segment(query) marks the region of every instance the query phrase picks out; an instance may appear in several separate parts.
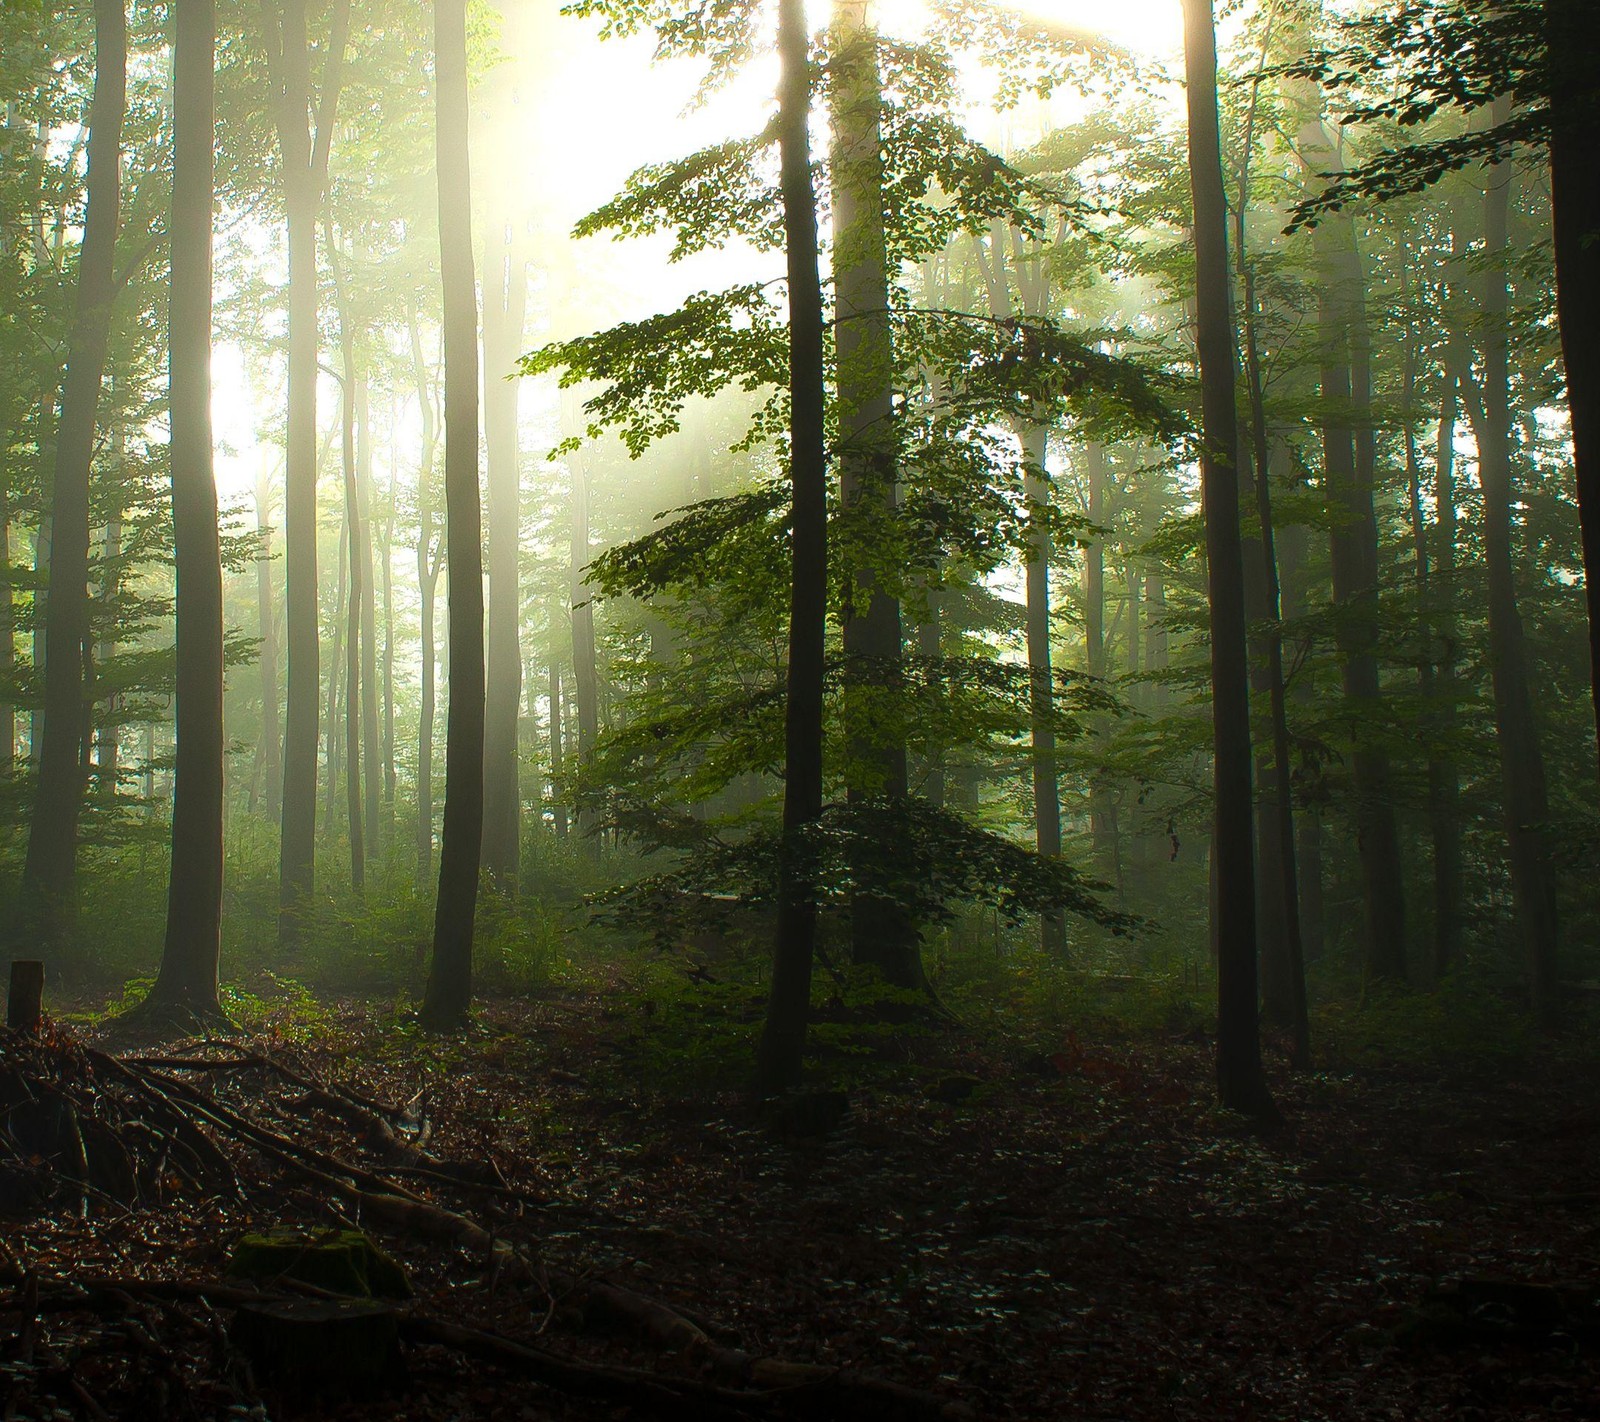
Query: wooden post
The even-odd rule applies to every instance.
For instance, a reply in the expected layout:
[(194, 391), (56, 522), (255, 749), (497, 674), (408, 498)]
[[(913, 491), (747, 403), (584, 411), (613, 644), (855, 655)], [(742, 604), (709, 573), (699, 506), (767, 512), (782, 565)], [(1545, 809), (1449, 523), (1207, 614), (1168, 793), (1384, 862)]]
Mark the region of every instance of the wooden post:
[(7, 1019), (7, 1026), (12, 1030), (30, 1033), (38, 1031), (42, 1017), (42, 994), (44, 982), (44, 963), (39, 960), (13, 960), (11, 964)]

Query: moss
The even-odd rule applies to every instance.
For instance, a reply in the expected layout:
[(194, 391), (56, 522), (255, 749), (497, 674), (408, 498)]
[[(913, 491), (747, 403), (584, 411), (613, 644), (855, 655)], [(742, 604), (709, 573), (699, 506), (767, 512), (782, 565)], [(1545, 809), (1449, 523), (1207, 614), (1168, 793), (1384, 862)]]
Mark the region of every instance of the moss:
[(242, 1236), (234, 1249), (227, 1272), (230, 1277), (260, 1280), (288, 1278), (331, 1292), (358, 1298), (410, 1298), (413, 1293), (402, 1266), (376, 1247), (366, 1235), (358, 1231), (334, 1231), (310, 1237), (288, 1228)]

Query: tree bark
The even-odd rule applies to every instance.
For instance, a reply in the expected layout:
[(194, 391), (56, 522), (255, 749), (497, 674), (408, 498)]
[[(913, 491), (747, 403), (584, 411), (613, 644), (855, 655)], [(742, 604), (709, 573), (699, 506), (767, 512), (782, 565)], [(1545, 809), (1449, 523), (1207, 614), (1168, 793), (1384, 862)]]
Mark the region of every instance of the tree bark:
[(1600, 279), (1593, 244), (1600, 231), (1600, 174), (1594, 161), (1594, 136), (1600, 113), (1600, 90), (1596, 83), (1594, 57), (1600, 50), (1600, 9), (1589, 0), (1544, 0), (1551, 103), (1550, 177), (1558, 314), (1564, 359), (1585, 573), (1594, 714), (1600, 732), (1600, 340)]
[[(583, 581), (590, 556), (589, 491), (586, 469), (575, 463), (573, 477), (570, 574), (569, 584), (571, 644), (573, 671), (573, 700), (576, 717), (576, 756), (579, 761), (593, 749), (599, 732), (599, 698), (597, 652), (592, 599)], [(586, 836), (590, 826), (588, 813), (578, 811), (577, 830)], [(585, 840), (591, 852), (599, 847), (594, 840)]]
[(522, 675), (519, 568), (520, 509), (519, 380), (509, 379), (521, 350), (527, 298), (527, 253), (513, 222), (504, 224), (505, 238), (499, 244), (485, 243), (483, 346), (485, 366), (484, 419), (487, 460), (488, 567), (487, 681), (485, 735), (484, 865), (492, 888), (515, 895), (519, 880), (521, 799), (518, 736)]
[(331, 35), (313, 129), (311, 121), (312, 87), (306, 0), (282, 0), (269, 28), (288, 240), (288, 389), (285, 444), (285, 565), (287, 678), (280, 845), (279, 941), (290, 949), (301, 943), (314, 888), (319, 669), (316, 535), (317, 428), (316, 411), (318, 317), (316, 226), (323, 199), (349, 25), (350, 0), (334, 0)]
[(354, 552), (361, 568), (361, 595), (359, 601), (361, 645), (361, 735), (363, 751), (363, 821), (365, 846), (369, 859), (381, 856), (380, 829), (382, 792), (376, 598), (373, 521), (373, 442), (371, 424), (369, 376), (363, 365), (358, 365), (355, 384), (356, 422), (356, 491), (358, 515)]
[[(1407, 975), (1404, 883), (1394, 807), (1393, 774), (1388, 756), (1371, 729), (1382, 721), (1382, 692), (1378, 654), (1379, 603), (1377, 530), (1374, 506), (1375, 440), (1371, 411), (1370, 333), (1367, 322), (1363, 270), (1353, 225), (1347, 220), (1319, 224), (1314, 239), (1321, 272), (1318, 300), (1324, 463), (1328, 497), (1335, 513), (1330, 535), (1337, 643), (1341, 658), (1346, 711), (1353, 745), (1350, 759), (1352, 808), (1364, 888), (1365, 930), (1363, 971), (1368, 982), (1404, 981)], [(1313, 113), (1302, 126), (1300, 159), (1308, 172), (1327, 171), (1340, 160), (1319, 113)]]
[[(1545, 836), (1549, 813), (1544, 762), (1533, 711), (1526, 640), (1516, 597), (1511, 509), (1515, 497), (1511, 455), (1507, 242), (1512, 169), (1508, 162), (1491, 170), (1483, 207), (1487, 257), (1480, 299), (1483, 371), (1481, 393), (1464, 360), (1457, 367), (1478, 449), (1483, 499), (1491, 673), (1502, 775), (1503, 812), (1509, 855), (1516, 922), (1527, 968), (1530, 1002), (1536, 1017), (1548, 1025), (1557, 1013), (1555, 969), (1558, 930), (1555, 885)], [(1502, 100), (1495, 105), (1497, 121), (1509, 116), (1509, 107)]]
[(550, 739), (550, 755), (553, 829), (558, 838), (565, 838), (569, 830), (569, 818), (561, 784), (564, 767), (564, 733), (560, 658), (556, 650), (556, 619), (552, 612), (549, 667)]
[[(1258, 925), (1263, 1006), (1269, 1024), (1290, 1034), (1292, 1063), (1302, 1071), (1310, 1066), (1310, 1038), (1296, 853), (1292, 760), (1282, 647), (1282, 597), (1272, 498), (1272, 458), (1259, 339), (1259, 308), (1254, 267), (1248, 257), (1246, 217), (1249, 206), (1249, 166), (1252, 143), (1247, 130), (1235, 218), (1236, 261), (1243, 295), (1245, 369), (1250, 418), (1253, 479), (1247, 479), (1254, 497), (1258, 534), (1245, 545), (1247, 611), (1262, 628), (1252, 663), (1252, 689), (1266, 697), (1270, 714), (1270, 743), (1257, 761), (1261, 793), (1257, 819), (1258, 887), (1263, 923)], [(1253, 92), (1248, 127), (1254, 128), (1257, 111)], [(1253, 596), (1259, 608), (1248, 608)]]
[(176, 675), (174, 795), (167, 921), (160, 970), (149, 999), (151, 1005), (209, 1019), (222, 1017), (218, 991), (222, 920), (224, 757), (223, 688), (224, 652), (222, 567), (211, 427), (212, 223), (214, 192), (214, 80), (216, 29), (214, 0), (185, 0), (175, 8), (174, 151), (169, 329), (172, 492), (176, 578)]
[(278, 816), (281, 793), (281, 742), (278, 670), (277, 613), (272, 570), (273, 550), (270, 514), (271, 492), (265, 469), (258, 476), (256, 496), (258, 534), (257, 577), (258, 628), (260, 639), (259, 663), (261, 678), (262, 712), (262, 765), (266, 814), (273, 819)]
[(466, 0), (434, 0), (439, 221), (444, 302), (446, 543), (449, 647), (445, 806), (431, 968), (420, 1017), (433, 1030), (452, 1030), (464, 1024), (471, 1004), (473, 943), (482, 840), (485, 669), (481, 538), (482, 524), (478, 484), (478, 372), (477, 309), (471, 231)]
[(810, 60), (803, 0), (778, 0), (780, 186), (783, 204), (789, 309), (790, 475), (793, 494), (789, 647), (785, 739), (784, 844), (780, 872), (773, 974), (756, 1072), (758, 1089), (769, 1092), (798, 1084), (809, 1015), (817, 910), (815, 886), (804, 839), (821, 814), (823, 794), (823, 714), (828, 573), (823, 310), (819, 265), (816, 194), (813, 187), (808, 127), (811, 103)]
[[(1455, 438), (1458, 404), (1456, 382), (1447, 372), (1441, 402), (1435, 457), (1435, 492), (1438, 564), (1436, 577), (1429, 573), (1429, 583), (1437, 591), (1431, 602), (1434, 635), (1438, 644), (1438, 661), (1430, 680), (1440, 740), (1448, 742), (1455, 731), (1457, 694), (1456, 664), (1458, 636), (1455, 617), (1457, 520), (1455, 480)], [(1452, 759), (1441, 757), (1429, 761), (1429, 810), (1435, 854), (1435, 975), (1440, 978), (1459, 962), (1462, 944), (1464, 879), (1461, 834), (1459, 773)]]
[(418, 885), (426, 884), (432, 878), (433, 832), (433, 751), (437, 671), (435, 599), (441, 561), (435, 547), (432, 476), (438, 441), (437, 419), (429, 374), (424, 358), (416, 310), (409, 312), (409, 332), (414, 376), (420, 408), (423, 439), (418, 475), (418, 538), (416, 548), (416, 564), (420, 598), (420, 631), (421, 653), (419, 705), (416, 844)]
[[(879, 800), (904, 803), (910, 793), (899, 693), (903, 683), (901, 606), (885, 585), (896, 571), (873, 565), (873, 539), (893, 517), (897, 461), (893, 400), (894, 354), (889, 322), (881, 122), (883, 102), (876, 35), (869, 0), (833, 0), (829, 102), (832, 137), (833, 272), (835, 295), (836, 402), (840, 448), (838, 459), (843, 540), (852, 553), (842, 634), (846, 665), (846, 719), (851, 727), (845, 794), (854, 805)], [(857, 890), (850, 901), (852, 961), (876, 971), (892, 986), (910, 989), (924, 985), (918, 927), (898, 902)]]
[(89, 482), (112, 306), (116, 288), (114, 261), (121, 202), (120, 147), (126, 105), (127, 29), (122, 0), (95, 0), (96, 72), (88, 145), (87, 202), (79, 261), (75, 319), (71, 333), (56, 442), (45, 641), (44, 730), (23, 879), (23, 917), (43, 957), (58, 968), (66, 951), (75, 889), (76, 838), (84, 784), (80, 744), (80, 720), (84, 694), (82, 650), (88, 631)]
[(1275, 1111), (1262, 1067), (1259, 1045), (1248, 670), (1240, 522), (1234, 339), (1216, 86), (1216, 49), (1211, 0), (1184, 0), (1186, 83), (1191, 184), (1195, 215), (1197, 343), (1201, 376), (1203, 417), (1201, 468), (1210, 614), (1215, 792), (1214, 852), (1217, 868), (1217, 908), (1214, 934), (1218, 960), (1217, 1080), (1222, 1105), (1260, 1116)]
[(365, 885), (365, 832), (361, 777), (362, 767), (361, 723), (363, 698), (362, 616), (367, 593), (364, 524), (358, 469), (358, 379), (354, 321), (344, 257), (330, 221), (325, 228), (325, 241), (335, 281), (341, 363), (340, 397), (341, 464), (348, 585), (344, 622), (345, 653), (344, 678), (344, 770), (347, 828), (353, 891), (362, 895)]

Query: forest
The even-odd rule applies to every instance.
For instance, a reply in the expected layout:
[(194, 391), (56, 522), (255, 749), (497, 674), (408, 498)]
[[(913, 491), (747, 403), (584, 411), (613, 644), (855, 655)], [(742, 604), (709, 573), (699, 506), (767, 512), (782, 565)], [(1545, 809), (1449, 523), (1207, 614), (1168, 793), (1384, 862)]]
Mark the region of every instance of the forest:
[(0, 1415), (8, 1422), (127, 1419), (1449, 1419), (1600, 1417), (1600, 519), (1600, 5), (1547, 0), (0, 0), (0, 1192)]

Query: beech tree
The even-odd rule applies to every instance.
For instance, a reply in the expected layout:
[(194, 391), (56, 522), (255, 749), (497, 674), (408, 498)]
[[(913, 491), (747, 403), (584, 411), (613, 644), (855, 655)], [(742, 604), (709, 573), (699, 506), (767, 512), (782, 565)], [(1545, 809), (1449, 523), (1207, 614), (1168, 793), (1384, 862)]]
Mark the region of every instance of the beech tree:
[(152, 1008), (205, 1018), (221, 1016), (218, 988), (222, 925), (223, 865), (223, 629), (222, 574), (217, 497), (212, 461), (211, 378), (215, 13), (213, 0), (183, 0), (174, 14), (174, 156), (170, 328), (170, 380), (173, 519), (176, 560), (176, 714), (171, 866), (165, 939), (159, 975), (148, 1000)]
[(80, 748), (84, 686), (81, 650), (88, 636), (89, 487), (116, 280), (116, 249), (121, 207), (121, 144), (127, 93), (127, 26), (122, 0), (95, 0), (95, 87), (89, 115), (87, 197), (74, 319), (62, 389), (51, 495), (49, 587), (45, 633), (46, 663), (42, 737), (36, 724), (32, 737), (40, 763), (22, 887), (28, 927), (58, 966), (67, 947), (76, 886), (77, 829), (84, 787)]
[(446, 739), (446, 797), (430, 972), (421, 1014), (424, 1024), (441, 1031), (463, 1024), (472, 1000), (472, 958), (483, 827), (485, 671), (480, 507), (478, 481), (478, 355), (477, 312), (471, 231), (466, 0), (435, 0), (435, 71), (439, 224), (444, 307), (444, 479), (450, 650)]

